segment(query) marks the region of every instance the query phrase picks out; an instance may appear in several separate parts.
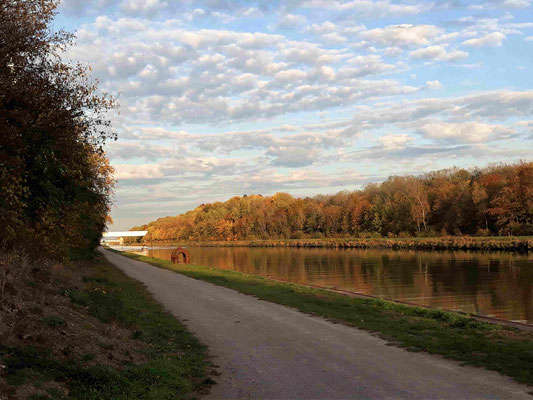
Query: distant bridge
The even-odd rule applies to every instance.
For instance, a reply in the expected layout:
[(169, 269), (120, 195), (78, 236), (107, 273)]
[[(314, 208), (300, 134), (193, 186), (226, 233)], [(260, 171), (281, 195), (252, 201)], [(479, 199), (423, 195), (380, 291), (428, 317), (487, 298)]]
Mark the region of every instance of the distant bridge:
[(104, 232), (103, 234), (103, 238), (112, 238), (131, 237), (141, 237), (145, 236), (148, 232), (149, 231), (126, 231), (120, 232), (116, 231), (118, 232)]
[(104, 232), (102, 238), (101, 243), (112, 242), (117, 242), (121, 245), (124, 245), (124, 237), (144, 237), (149, 231), (117, 231), (115, 232)]

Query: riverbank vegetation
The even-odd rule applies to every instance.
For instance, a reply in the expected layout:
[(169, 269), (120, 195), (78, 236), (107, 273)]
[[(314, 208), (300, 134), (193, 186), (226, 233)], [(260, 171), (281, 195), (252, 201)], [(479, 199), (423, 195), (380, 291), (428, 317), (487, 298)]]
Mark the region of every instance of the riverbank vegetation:
[(411, 351), (424, 351), (432, 354), (436, 354), (468, 364), (500, 372), (524, 383), (533, 384), (533, 333), (501, 325), (485, 323), (458, 313), (408, 306), (380, 299), (352, 297), (327, 290), (312, 288), (300, 285), (278, 282), (261, 277), (232, 271), (185, 264), (173, 264), (169, 261), (116, 251), (125, 256), (186, 275), (190, 277), (233, 289), (243, 293), (255, 296), (260, 299), (296, 308), (304, 312), (320, 316), (379, 334), (387, 340)]
[(533, 250), (533, 237), (460, 237), (446, 236), (448, 237), (430, 238), (417, 237), (405, 238), (370, 238), (364, 239), (342, 238), (308, 239), (301, 240), (297, 239), (271, 240), (252, 240), (244, 241), (240, 240), (228, 241), (183, 241), (169, 242), (169, 244), (190, 247), (281, 247), (314, 248), (377, 248), (399, 250), (457, 250), (508, 251), (527, 252)]
[(394, 176), (380, 184), (369, 184), (362, 190), (297, 199), (286, 193), (278, 193), (271, 197), (256, 195), (234, 197), (227, 201), (201, 205), (192, 211), (173, 217), (166, 217), (132, 229), (149, 231), (144, 241), (224, 241), (247, 240), (350, 238), (415, 237), (519, 235), (533, 235), (533, 162), (520, 162), (513, 165), (497, 165), (469, 170), (459, 169), (444, 170), (416, 176)]

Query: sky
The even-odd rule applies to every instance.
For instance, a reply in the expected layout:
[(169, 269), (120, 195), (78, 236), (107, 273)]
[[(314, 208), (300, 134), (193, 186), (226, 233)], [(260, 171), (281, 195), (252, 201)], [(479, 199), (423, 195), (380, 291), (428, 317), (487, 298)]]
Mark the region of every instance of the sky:
[(127, 229), (166, 216), (177, 215), (204, 203), (226, 200), (236, 195), (287, 192), (297, 197), (359, 189), (366, 183), (384, 181), (389, 175), (417, 174), (452, 167), (484, 166), (500, 162), (508, 163), (533, 159), (533, 0), (435, 1), (403, 0), (287, 0), (283, 1), (191, 0), (63, 0), (53, 28), (75, 31), (77, 39), (64, 58), (90, 64), (93, 76), (99, 80), (101, 89), (117, 97), (120, 108), (109, 115), (119, 138), (105, 147), (118, 180), (111, 230)]

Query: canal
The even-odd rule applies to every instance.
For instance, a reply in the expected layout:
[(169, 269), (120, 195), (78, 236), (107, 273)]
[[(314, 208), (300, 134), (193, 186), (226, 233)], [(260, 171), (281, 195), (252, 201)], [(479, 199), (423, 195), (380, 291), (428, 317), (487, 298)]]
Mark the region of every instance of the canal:
[[(533, 254), (463, 252), (450, 252), (402, 251), (375, 249), (288, 248), (210, 247), (188, 247), (191, 263), (206, 266), (264, 276), (293, 283), (306, 284), (365, 294), (427, 306), (470, 313), (533, 324)], [(171, 248), (157, 247), (152, 250), (144, 251), (145, 255), (170, 260)]]

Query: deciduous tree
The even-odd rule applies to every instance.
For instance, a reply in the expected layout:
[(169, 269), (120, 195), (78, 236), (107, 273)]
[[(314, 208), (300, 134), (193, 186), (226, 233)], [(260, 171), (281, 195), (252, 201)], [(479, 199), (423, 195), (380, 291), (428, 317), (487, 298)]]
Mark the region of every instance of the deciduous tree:
[(104, 115), (114, 105), (113, 100), (98, 91), (97, 83), (88, 76), (88, 66), (65, 63), (61, 57), (62, 51), (72, 43), (73, 36), (64, 32), (54, 32), (51, 28), (58, 0), (5, 0), (0, 3), (0, 132), (0, 181), (2, 189), (0, 196), (0, 224), (6, 228), (1, 231), (0, 242), (7, 244), (16, 243), (29, 236), (33, 242), (32, 249), (62, 256), (71, 248), (94, 246), (106, 222), (113, 184), (111, 168), (103, 155), (103, 142), (115, 136), (110, 130), (110, 122)]

